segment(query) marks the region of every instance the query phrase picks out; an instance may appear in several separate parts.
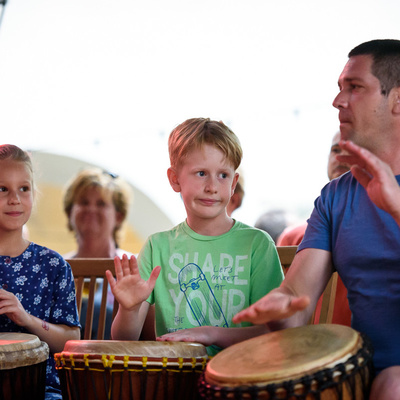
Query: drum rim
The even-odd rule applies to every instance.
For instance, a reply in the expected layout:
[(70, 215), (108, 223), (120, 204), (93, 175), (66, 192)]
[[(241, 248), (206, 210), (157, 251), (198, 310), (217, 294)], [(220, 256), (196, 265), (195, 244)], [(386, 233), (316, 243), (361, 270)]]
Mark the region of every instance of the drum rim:
[(40, 339), (35, 335), (26, 333), (12, 332), (0, 332), (0, 339), (1, 353), (13, 352), (17, 350), (27, 350), (36, 348), (40, 347), (41, 343)]
[[(334, 364), (338, 364), (345, 361), (362, 346), (360, 333), (347, 326), (332, 324), (324, 325), (310, 325), (286, 329), (262, 335), (231, 346), (218, 354), (210, 360), (206, 367), (205, 374), (207, 381), (213, 384), (223, 386), (252, 385), (281, 382), (306, 374), (312, 373), (319, 369), (331, 367)], [(337, 335), (341, 334), (348, 337), (350, 341), (342, 346), (332, 359), (332, 354), (327, 354), (316, 359), (313, 359), (299, 366), (284, 366), (288, 369), (278, 371), (273, 368), (267, 371), (261, 370), (245, 372), (239, 368), (231, 371), (232, 359), (229, 363), (229, 357), (234, 357), (248, 347), (261, 345), (267, 343), (271, 345), (278, 338), (289, 343), (289, 339), (293, 341), (297, 340), (299, 332), (316, 335)], [(258, 365), (254, 362), (251, 367)], [(263, 349), (258, 354), (262, 353)]]
[[(111, 355), (117, 357), (122, 357), (129, 356), (133, 358), (139, 358), (146, 357), (150, 359), (158, 360), (164, 358), (176, 359), (180, 358), (189, 359), (199, 359), (208, 358), (206, 347), (200, 343), (190, 342), (153, 341), (130, 341), (108, 340), (70, 340), (65, 343), (64, 350), (60, 354), (67, 358), (73, 355), (76, 357), (82, 357), (86, 354), (102, 356), (103, 355)], [(157, 350), (158, 354), (153, 354), (148, 349)], [(105, 352), (98, 351), (104, 346)], [(179, 349), (179, 354), (175, 351)]]
[(0, 338), (7, 343), (2, 344), (0, 339), (0, 370), (8, 370), (23, 367), (32, 366), (47, 361), (50, 353), (48, 344), (42, 341), (36, 336), (32, 334), (6, 332), (4, 333), (0, 333)]
[[(309, 385), (317, 379), (317, 374), (309, 375), (305, 375), (299, 378), (270, 383), (247, 384), (241, 385), (220, 385), (211, 383), (207, 381), (206, 370), (202, 373), (198, 382), (199, 392), (202, 398), (206, 395), (206, 397), (218, 393), (221, 398), (228, 398), (230, 393), (258, 393), (261, 391), (265, 391), (270, 394), (275, 394), (277, 390), (286, 390), (289, 395), (293, 395), (295, 390), (299, 390), (299, 385)], [(337, 382), (332, 379), (327, 379), (336, 373), (345, 374), (345, 378), (350, 379), (354, 376), (361, 370), (367, 368), (370, 374), (368, 382), (364, 389), (366, 397), (369, 392), (370, 386), (374, 376), (373, 355), (373, 348), (370, 340), (365, 334), (360, 333), (363, 346), (345, 362), (336, 364), (334, 367), (321, 369), (318, 373), (318, 378), (321, 380), (317, 389), (320, 393), (324, 390), (337, 386)], [(352, 363), (355, 367), (350, 369), (346, 367), (346, 363)], [(339, 381), (344, 383), (344, 377), (342, 376)]]

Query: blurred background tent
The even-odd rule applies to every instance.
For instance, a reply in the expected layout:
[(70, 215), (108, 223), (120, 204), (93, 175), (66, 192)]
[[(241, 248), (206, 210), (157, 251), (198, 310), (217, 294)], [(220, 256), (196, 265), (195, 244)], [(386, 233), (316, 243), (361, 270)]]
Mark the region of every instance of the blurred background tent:
[[(30, 240), (39, 243), (46, 243), (47, 246), (64, 254), (76, 248), (76, 242), (71, 232), (67, 228), (67, 218), (63, 210), (63, 194), (67, 182), (80, 171), (88, 167), (98, 166), (70, 157), (36, 151), (31, 153), (34, 162), (34, 166), (37, 171), (36, 178), (36, 184), (39, 189), (33, 214), (27, 225)], [(137, 188), (130, 185), (133, 192), (133, 200), (130, 207), (127, 220), (123, 227), (121, 234), (121, 248), (127, 248), (134, 253), (138, 253), (145, 239), (154, 231), (168, 229), (172, 226), (172, 222), (165, 213), (156, 206), (153, 201)]]

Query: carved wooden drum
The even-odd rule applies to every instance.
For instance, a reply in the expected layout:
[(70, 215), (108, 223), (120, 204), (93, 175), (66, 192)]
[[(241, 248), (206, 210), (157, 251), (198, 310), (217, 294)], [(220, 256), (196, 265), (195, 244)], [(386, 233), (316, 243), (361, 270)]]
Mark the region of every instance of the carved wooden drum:
[(0, 333), (0, 399), (10, 400), (25, 399), (43, 400), (45, 395), (46, 367), (47, 361), (49, 354), (49, 348), (47, 344), (34, 335), (21, 333)]
[(307, 400), (350, 400), (367, 400), (369, 396), (370, 384), (372, 380), (372, 351), (368, 339), (347, 326), (328, 324), (321, 324), (288, 329), (259, 336), (227, 348), (210, 360), (199, 382), (199, 391), (202, 399), (249, 399), (270, 400), (274, 399)]
[(198, 390), (197, 383), (203, 371), (208, 360), (206, 349), (203, 345), (194, 343), (172, 342), (92, 340), (90, 341), (68, 341), (63, 352), (55, 355), (56, 365), (61, 381), (64, 399), (78, 400), (97, 399), (145, 400), (156, 399), (193, 399), (198, 398)]

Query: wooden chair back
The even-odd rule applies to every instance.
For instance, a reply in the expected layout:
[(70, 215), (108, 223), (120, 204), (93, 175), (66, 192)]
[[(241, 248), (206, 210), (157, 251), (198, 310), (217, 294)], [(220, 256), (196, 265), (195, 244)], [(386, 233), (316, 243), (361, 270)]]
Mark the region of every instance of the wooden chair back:
[(332, 323), (333, 315), (335, 304), (337, 286), (338, 276), (337, 272), (334, 272), (331, 277), (323, 293), (322, 298), (322, 302), (320, 315), (318, 321), (316, 321), (316, 309), (312, 316), (312, 324)]
[[(105, 330), (106, 322), (108, 289), (109, 285), (104, 271), (109, 270), (115, 275), (114, 262), (112, 258), (72, 258), (66, 260), (71, 266), (75, 281), (76, 295), (79, 318), (81, 315), (83, 298), (87, 299), (87, 305), (86, 318), (84, 322), (83, 340), (88, 340), (92, 339), (92, 334), (93, 326), (97, 325), (97, 340), (103, 340), (105, 336)], [(102, 287), (100, 309), (98, 321), (93, 321), (95, 304), (95, 296), (99, 283), (102, 283)], [(112, 318), (116, 313), (118, 304), (114, 299), (113, 311)]]
[(297, 250), (297, 246), (277, 246), (277, 249), (280, 260), (284, 274), (286, 275), (286, 273), (290, 266), (293, 260)]
[[(332, 321), (334, 307), (336, 294), (337, 280), (338, 276), (336, 271), (332, 276), (327, 285), (322, 295), (323, 296), (321, 310), (318, 323), (331, 323)], [(297, 250), (297, 246), (277, 246), (278, 253), (285, 276), (293, 260)], [(309, 324), (315, 324), (315, 309), (309, 321)]]

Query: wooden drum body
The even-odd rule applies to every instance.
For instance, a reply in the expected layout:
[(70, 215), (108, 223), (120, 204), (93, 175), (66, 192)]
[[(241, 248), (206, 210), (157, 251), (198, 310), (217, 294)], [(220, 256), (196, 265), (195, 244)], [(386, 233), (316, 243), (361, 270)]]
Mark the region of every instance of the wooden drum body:
[(199, 382), (199, 390), (202, 399), (248, 399), (271, 400), (279, 399), (296, 400), (368, 400), (372, 373), (372, 350), (367, 339), (349, 327), (331, 324), (321, 324), (288, 329), (259, 336), (237, 344), (225, 349), (210, 360)]
[(11, 400), (22, 399), (39, 400), (43, 400), (45, 395), (46, 373), (46, 367), (49, 354), (49, 348), (47, 344), (43, 342), (35, 335), (19, 333), (0, 333), (0, 399)]
[(55, 355), (56, 365), (61, 381), (64, 399), (77, 400), (97, 399), (102, 400), (119, 399), (123, 400), (138, 399), (142, 400), (159, 399), (196, 399), (198, 390), (197, 382), (208, 360), (206, 349), (203, 345), (194, 343), (171, 342), (92, 340), (90, 341), (68, 341), (65, 346), (64, 351)]

